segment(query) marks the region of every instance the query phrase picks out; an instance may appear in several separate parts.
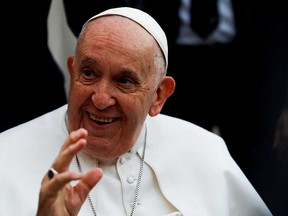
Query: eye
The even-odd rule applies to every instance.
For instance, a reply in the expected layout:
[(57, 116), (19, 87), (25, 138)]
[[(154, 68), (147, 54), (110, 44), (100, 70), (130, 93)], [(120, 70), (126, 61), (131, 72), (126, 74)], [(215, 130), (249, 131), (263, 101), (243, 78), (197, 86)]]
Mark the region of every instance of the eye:
[(119, 89), (123, 92), (128, 93), (136, 92), (140, 85), (139, 83), (139, 79), (135, 76), (127, 75), (123, 75), (122, 73), (122, 75), (117, 77), (115, 80)]
[(82, 73), (82, 76), (87, 78), (91, 78), (95, 77), (95, 75), (94, 71), (93, 71), (89, 69), (84, 69)]
[(125, 85), (138, 85), (140, 80), (139, 79), (139, 78), (135, 72), (130, 71), (126, 70), (128, 71), (124, 71), (118, 74), (115, 78), (115, 79), (118, 84)]
[(92, 70), (88, 68), (86, 68), (82, 70), (79, 74), (79, 81), (84, 84), (94, 84), (92, 83), (96, 82), (97, 78), (97, 74)]
[(120, 76), (117, 80), (118, 83), (126, 85), (124, 84), (132, 84), (136, 82), (129, 77), (123, 76), (121, 78)]

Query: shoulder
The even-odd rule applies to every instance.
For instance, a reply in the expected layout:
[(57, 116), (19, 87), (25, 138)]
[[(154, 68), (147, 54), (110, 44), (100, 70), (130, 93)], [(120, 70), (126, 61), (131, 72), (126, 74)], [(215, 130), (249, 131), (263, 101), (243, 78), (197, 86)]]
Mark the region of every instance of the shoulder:
[(5, 137), (13, 137), (13, 134), (26, 134), (35, 133), (40, 130), (46, 130), (52, 127), (52, 128), (59, 124), (63, 121), (62, 116), (64, 117), (67, 107), (67, 105), (66, 105), (59, 107), (59, 108), (47, 113), (29, 121), (19, 125), (0, 133), (0, 139), (4, 138)]
[[(24, 193), (27, 199), (21, 201), (19, 208), (22, 211), (30, 211), (36, 207), (39, 191), (39, 188), (34, 185), (40, 185), (44, 174), (51, 164), (54, 159), (57, 155), (61, 146), (67, 135), (66, 135), (62, 125), (65, 124), (63, 119), (67, 108), (64, 106), (60, 108), (20, 125), (0, 133), (0, 142), (1, 146), (0, 157), (0, 162), (3, 166), (0, 167), (1, 173), (5, 178), (0, 178), (0, 191), (4, 196), (21, 197)], [(10, 210), (8, 206), (7, 209), (3, 209), (3, 211)], [(10, 194), (12, 190), (14, 194)]]
[[(6, 143), (2, 148), (3, 151), (0, 154), (6, 154), (3, 152), (7, 151), (7, 156), (11, 151), (16, 154), (15, 150), (16, 148), (18, 153), (22, 151), (26, 152), (30, 148), (30, 152), (40, 152), (47, 148), (59, 147), (60, 143), (61, 145), (67, 135), (65, 129), (64, 117), (67, 108), (65, 104), (64, 106), (24, 123), (0, 133), (0, 143)], [(55, 143), (55, 146), (52, 144)]]
[(17, 162), (19, 162), (20, 157), (22, 165), (26, 164), (27, 167), (33, 166), (36, 160), (38, 164), (38, 168), (41, 164), (51, 163), (49, 162), (55, 157), (67, 136), (67, 132), (65, 130), (64, 116), (66, 111), (66, 107), (64, 106), (57, 109), (32, 120), (12, 128), (0, 133), (0, 144), (3, 144), (1, 148), (0, 155), (0, 162), (4, 163), (8, 163), (10, 167), (18, 168)]
[[(208, 212), (212, 215), (223, 215), (227, 206), (231, 212), (243, 215), (251, 215), (258, 211), (267, 212), (266, 215), (270, 215), (269, 211), (242, 171), (230, 155), (224, 140), (219, 136), (196, 125), (190, 122), (161, 114), (155, 117), (151, 117), (147, 118), (147, 145), (145, 157), (145, 161), (155, 172), (161, 189), (165, 190), (166, 195), (175, 201), (175, 205), (181, 206), (181, 212), (186, 215), (191, 215), (196, 212), (194, 208), (190, 208), (191, 204), (199, 207), (197, 210), (200, 215)], [(220, 194), (226, 198), (216, 200), (212, 198)], [(202, 196), (206, 196), (203, 200), (198, 198)], [(183, 199), (183, 197), (189, 197), (189, 199)]]
[(173, 158), (176, 160), (180, 155), (184, 162), (187, 157), (187, 161), (191, 161), (191, 158), (197, 158), (205, 163), (208, 157), (218, 162), (232, 159), (231, 158), (227, 146), (222, 137), (192, 123), (181, 119), (161, 114), (155, 117), (149, 117), (147, 120), (147, 147), (148, 151), (151, 151), (151, 155), (159, 155), (163, 154), (163, 149), (167, 158)]
[(159, 116), (153, 117), (148, 117), (147, 122), (148, 127), (150, 132), (150, 134), (165, 137), (170, 140), (174, 140), (175, 138), (178, 142), (182, 140), (188, 142), (209, 142), (213, 141), (214, 142), (224, 143), (223, 139), (218, 135), (199, 126), (191, 122), (178, 118), (162, 114), (157, 115)]

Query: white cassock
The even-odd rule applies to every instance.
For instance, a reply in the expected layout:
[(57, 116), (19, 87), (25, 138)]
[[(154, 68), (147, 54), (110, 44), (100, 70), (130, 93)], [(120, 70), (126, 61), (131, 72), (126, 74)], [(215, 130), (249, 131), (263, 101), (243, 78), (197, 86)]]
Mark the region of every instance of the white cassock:
[[(134, 216), (271, 216), (271, 213), (261, 198), (230, 155), (222, 138), (191, 123), (161, 114), (155, 117), (147, 117), (145, 124), (137, 142), (132, 150), (114, 160), (99, 161), (82, 153), (78, 154), (79, 159), (83, 172), (97, 166), (104, 170), (104, 176), (91, 192), (90, 197), (98, 216), (122, 216), (130, 215), (131, 209), (135, 195), (135, 191), (139, 175), (140, 164), (145, 141), (146, 145), (143, 171)], [(68, 134), (64, 122), (67, 104), (58, 109), (31, 121), (9, 130), (0, 134), (0, 215), (7, 216), (19, 215), (24, 216), (31, 216), (36, 214), (40, 186), (43, 177), (47, 172), (58, 153)], [(91, 206), (87, 199), (80, 211), (79, 216), (93, 216)], [(70, 170), (78, 171), (76, 160), (72, 160)]]

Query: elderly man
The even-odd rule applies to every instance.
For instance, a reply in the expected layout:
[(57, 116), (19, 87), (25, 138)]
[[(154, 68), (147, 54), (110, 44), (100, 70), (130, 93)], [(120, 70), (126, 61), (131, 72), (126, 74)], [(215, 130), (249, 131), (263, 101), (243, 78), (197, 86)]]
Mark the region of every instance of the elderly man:
[(186, 121), (160, 114), (161, 110), (167, 98), (174, 92), (175, 80), (166, 74), (168, 63), (168, 48), (165, 34), (153, 18), (140, 10), (127, 7), (121, 7), (105, 11), (89, 19), (84, 25), (78, 40), (75, 55), (68, 58), (67, 63), (71, 79), (68, 103), (56, 110), (1, 134), (0, 141), (2, 148), (0, 155), (1, 172), (0, 191), (1, 215), (87, 215), (109, 216), (113, 215), (178, 216), (204, 215), (223, 216), (258, 216), (271, 215), (270, 211), (230, 155), (223, 140), (218, 136)]

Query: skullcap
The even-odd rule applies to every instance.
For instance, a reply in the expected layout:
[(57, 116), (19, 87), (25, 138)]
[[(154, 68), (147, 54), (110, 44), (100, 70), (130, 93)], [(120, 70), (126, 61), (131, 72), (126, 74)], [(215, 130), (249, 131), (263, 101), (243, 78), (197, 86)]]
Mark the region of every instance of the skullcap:
[(160, 26), (156, 21), (154, 18), (153, 18), (147, 13), (138, 9), (130, 7), (118, 7), (116, 8), (112, 8), (104, 11), (90, 18), (84, 25), (85, 25), (89, 22), (97, 18), (109, 15), (117, 15), (129, 18), (139, 24), (144, 28), (152, 35), (159, 45), (164, 55), (166, 63), (166, 68), (167, 70), (168, 62), (168, 48), (166, 35)]

